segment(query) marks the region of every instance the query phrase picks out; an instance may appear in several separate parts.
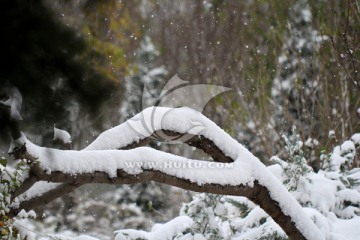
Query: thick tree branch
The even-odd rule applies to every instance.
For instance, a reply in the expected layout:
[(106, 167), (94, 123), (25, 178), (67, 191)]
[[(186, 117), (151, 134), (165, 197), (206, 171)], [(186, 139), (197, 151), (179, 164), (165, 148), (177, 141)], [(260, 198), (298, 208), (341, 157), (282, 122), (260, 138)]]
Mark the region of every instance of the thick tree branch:
[(201, 184), (177, 177), (155, 170), (145, 170), (141, 173), (136, 175), (129, 174), (122, 170), (117, 170), (117, 178), (109, 178), (107, 173), (100, 172), (88, 173), (73, 175), (60, 172), (54, 172), (49, 174), (39, 169), (36, 172), (38, 180), (53, 182), (66, 183), (68, 184), (61, 185), (57, 188), (52, 190), (41, 196), (33, 198), (28, 201), (21, 203), (20, 208), (28, 210), (46, 204), (53, 199), (61, 196), (70, 192), (77, 187), (83, 184), (90, 183), (124, 184), (132, 184), (153, 181), (170, 185), (189, 190), (199, 192), (203, 192), (226, 195), (241, 196), (246, 197), (258, 205), (263, 209), (279, 224), (289, 237), (291, 239), (306, 239), (300, 231), (296, 227), (291, 218), (283, 213), (278, 203), (271, 198), (268, 190), (255, 181), (252, 187), (241, 184), (237, 186), (215, 184)]
[[(56, 198), (70, 192), (80, 185), (90, 183), (127, 184), (155, 181), (194, 191), (228, 195), (245, 196), (264, 209), (283, 229), (291, 239), (323, 239), (317, 228), (308, 216), (302, 212), (301, 206), (295, 200), (257, 158), (212, 122), (197, 112), (187, 109), (177, 109), (165, 116), (170, 111), (166, 109), (159, 109), (160, 116), (151, 120), (161, 119), (160, 126), (157, 122), (152, 123), (153, 131), (149, 131), (146, 125), (145, 134), (141, 134), (137, 129), (146, 123), (137, 121), (130, 129), (128, 125), (123, 124), (102, 134), (87, 148), (82, 151), (68, 151), (37, 147), (27, 140), (23, 139), (29, 146), (24, 145), (13, 153), (18, 158), (27, 159), (33, 162), (30, 172), (30, 177), (37, 180), (63, 184), (40, 195), (26, 199), (20, 203), (20, 207), (28, 210), (39, 205), (43, 205)], [(203, 150), (213, 158), (215, 162), (235, 162), (236, 168), (228, 172), (221, 172), (225, 169), (204, 169), (200, 171), (167, 169), (145, 165), (149, 160), (159, 163), (174, 162), (183, 164), (189, 162), (210, 164), (211, 162), (188, 159), (148, 148), (138, 148), (161, 136), (162, 140), (182, 142)], [(187, 132), (194, 122), (201, 123), (204, 131), (194, 133), (192, 129)], [(145, 164), (136, 166), (135, 169), (128, 168), (125, 163), (138, 161)], [(34, 180), (29, 180), (20, 192), (25, 192)], [(128, 151), (112, 150), (105, 150), (114, 148), (133, 149)], [(146, 109), (145, 114), (154, 113), (154, 109)], [(90, 153), (86, 150), (94, 150)], [(279, 196), (285, 196), (285, 200)], [(25, 150), (29, 147), (29, 152)]]
[[(184, 143), (202, 150), (210, 156), (217, 162), (234, 162), (231, 158), (223, 154), (219, 148), (210, 140), (200, 135), (195, 135), (185, 134), (182, 139), (180, 137), (178, 140), (179, 142), (183, 139), (185, 139)], [(39, 196), (35, 199), (31, 199), (30, 203), (24, 203), (24, 206), (34, 206), (36, 202), (40, 205), (50, 202), (62, 196), (71, 192), (84, 184), (64, 184), (56, 189), (61, 188), (61, 191), (57, 191), (58, 194), (49, 194), (45, 192), (43, 196)], [(144, 138), (138, 141), (121, 148), (123, 150), (128, 150), (147, 145), (152, 141), (159, 140), (158, 136), (163, 136), (162, 141), (172, 140), (172, 137), (181, 135), (182, 134), (172, 131), (166, 130), (160, 135), (159, 131), (155, 132), (152, 136)], [(28, 190), (39, 180), (32, 175), (30, 176), (14, 194), (13, 194), (12, 198), (16, 197)], [(29, 155), (26, 155), (25, 146), (16, 148), (12, 154), (13, 155), (20, 159), (31, 159), (32, 163), (35, 159)], [(169, 139), (164, 137), (169, 136)], [(63, 195), (59, 194), (62, 193)]]
[(269, 190), (255, 181), (251, 186), (242, 184), (236, 186), (230, 185), (224, 185), (216, 183), (201, 184), (182, 178), (178, 177), (156, 170), (143, 169), (141, 173), (137, 174), (130, 174), (119, 168), (115, 177), (109, 177), (108, 173), (99, 171), (86, 173), (70, 174), (58, 171), (50, 172), (46, 171), (40, 167), (40, 163), (36, 163), (32, 168), (31, 173), (37, 180), (58, 183), (65, 183), (43, 194), (20, 203), (20, 208), (27, 210), (46, 204), (54, 199), (70, 192), (80, 185), (88, 183), (126, 184), (140, 183), (145, 182), (154, 181), (198, 192), (204, 192), (218, 194), (240, 196), (244, 196), (251, 200), (262, 207), (283, 229), (291, 239), (306, 239), (296, 226), (293, 220), (288, 216), (283, 213), (277, 201), (273, 200), (270, 196)]
[[(217, 146), (210, 140), (200, 135), (191, 135), (187, 134), (184, 138), (185, 139), (184, 143), (202, 150), (210, 156), (211, 156), (214, 161), (219, 162), (225, 162), (227, 163), (235, 161), (229, 157), (223, 154)], [(75, 184), (64, 184), (60, 187), (62, 190), (57, 192), (58, 194), (50, 194), (46, 193), (40, 196), (35, 199), (31, 199), (30, 203), (25, 203), (21, 206), (29, 206), (29, 209), (37, 203), (39, 205), (50, 202), (71, 192), (84, 184), (73, 185)], [(151, 136), (142, 139), (137, 142), (134, 142), (126, 146), (121, 148), (120, 150), (128, 150), (147, 145), (151, 142), (160, 139), (156, 139), (156, 136), (160, 136), (158, 131)], [(14, 193), (13, 198), (18, 196), (28, 190), (37, 180), (33, 176), (32, 178), (27, 179), (18, 191)], [(165, 130), (163, 136), (177, 136), (181, 134), (176, 132)], [(164, 141), (171, 140), (171, 139), (162, 138), (161, 140)], [(179, 142), (182, 139), (178, 139)], [(59, 194), (61, 193), (64, 195)]]

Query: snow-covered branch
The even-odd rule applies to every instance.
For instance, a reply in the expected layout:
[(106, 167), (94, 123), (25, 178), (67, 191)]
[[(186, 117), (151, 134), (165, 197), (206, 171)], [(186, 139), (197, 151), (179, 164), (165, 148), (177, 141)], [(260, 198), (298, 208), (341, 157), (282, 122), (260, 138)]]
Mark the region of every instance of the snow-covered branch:
[(162, 130), (160, 131), (155, 131), (151, 136), (143, 138), (138, 141), (121, 148), (123, 150), (133, 149), (138, 147), (145, 146), (151, 142), (155, 140), (169, 141), (173, 141), (173, 137), (182, 136), (176, 140), (180, 143), (184, 143), (188, 145), (202, 150), (212, 158), (216, 162), (222, 162), (227, 163), (235, 161), (228, 156), (225, 155), (214, 143), (214, 142), (205, 137), (200, 134), (196, 135), (185, 133), (181, 133), (169, 130)]
[[(236, 146), (238, 146), (238, 142), (232, 138), (223, 130), (214, 123), (199, 112), (185, 107), (181, 108), (149, 107), (117, 127), (112, 128), (104, 132), (87, 147), (83, 150), (95, 150), (126, 149), (145, 145), (152, 140), (159, 140), (174, 143), (186, 143), (190, 145), (204, 150), (210, 155), (212, 150), (206, 150), (208, 148), (219, 148), (216, 151), (222, 152), (227, 158), (224, 162), (232, 161), (237, 158)], [(226, 136), (226, 143), (219, 137)], [(192, 138), (196, 136), (201, 139)]]
[[(245, 148), (216, 125), (200, 113), (188, 108), (179, 108), (175, 109), (155, 107), (147, 109), (126, 122), (101, 134), (98, 138), (85, 149), (81, 151), (50, 149), (36, 146), (24, 137), (17, 140), (18, 146), (23, 146), (27, 151), (20, 151), (17, 158), (36, 159), (31, 168), (29, 176), (39, 181), (44, 181), (63, 184), (45, 190), (36, 185), (18, 197), (21, 201), (20, 206), (24, 208), (34, 207), (36, 203), (43, 204), (51, 200), (55, 193), (59, 196), (82, 184), (91, 183), (102, 183), (125, 184), (153, 181), (164, 183), (193, 191), (240, 196), (245, 196), (263, 208), (283, 229), (291, 239), (324, 239), (318, 229), (294, 198), (263, 164)], [(205, 161), (189, 159), (160, 151), (147, 147), (140, 147), (154, 138), (175, 142), (183, 142), (203, 150), (211, 156), (214, 161)], [(122, 148), (131, 150), (117, 150)]]

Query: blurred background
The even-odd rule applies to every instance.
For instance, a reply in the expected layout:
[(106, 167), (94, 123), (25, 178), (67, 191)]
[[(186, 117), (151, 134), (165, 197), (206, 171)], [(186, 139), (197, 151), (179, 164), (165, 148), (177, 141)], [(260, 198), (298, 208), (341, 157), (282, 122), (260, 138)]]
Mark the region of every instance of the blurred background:
[[(338, 0), (320, 1), (314, 0), (234, 1), (212, 0), (197, 1), (135, 0), (46, 0), (40, 1), (15, 0), (2, 2), (0, 18), (3, 40), (1, 44), (0, 99), (7, 99), (5, 89), (15, 85), (23, 96), (21, 128), (32, 141), (42, 146), (55, 146), (52, 140), (54, 126), (67, 130), (72, 136), (74, 149), (82, 149), (104, 130), (117, 125), (142, 110), (142, 91), (145, 84), (153, 96), (158, 96), (166, 82), (176, 74), (182, 79), (191, 83), (204, 83), (224, 86), (233, 89), (217, 96), (206, 105), (203, 113), (250, 150), (266, 164), (272, 155), (284, 156), (285, 152), (282, 134), (289, 135), (294, 125), (305, 145), (305, 153), (310, 165), (317, 171), (322, 165), (319, 156), (360, 130), (360, 2), (356, 0)], [(146, 218), (156, 221), (165, 221), (177, 215), (180, 202), (188, 200), (191, 194), (167, 186), (146, 184), (129, 187), (121, 187), (116, 190), (120, 194), (111, 197), (114, 205), (113, 218), (102, 225), (112, 228), (148, 228), (153, 225)], [(56, 220), (47, 218), (48, 224), (59, 229), (66, 223), (68, 228), (78, 231), (82, 231), (68, 210), (85, 211), (84, 204), (77, 204), (79, 193), (74, 192), (67, 200), (59, 199), (57, 204), (76, 206), (56, 210), (67, 212)], [(4, 121), (0, 130), (2, 155), (6, 155), (10, 139)], [(159, 148), (186, 156), (193, 155), (187, 147), (154, 145)], [(81, 223), (89, 231), (96, 220), (91, 218), (95, 213), (89, 213), (89, 224)], [(110, 196), (101, 190), (104, 199), (90, 203), (96, 206)], [(88, 193), (83, 195), (92, 200), (93, 195)], [(119, 217), (120, 209), (128, 211)], [(128, 206), (135, 202), (132, 209)]]

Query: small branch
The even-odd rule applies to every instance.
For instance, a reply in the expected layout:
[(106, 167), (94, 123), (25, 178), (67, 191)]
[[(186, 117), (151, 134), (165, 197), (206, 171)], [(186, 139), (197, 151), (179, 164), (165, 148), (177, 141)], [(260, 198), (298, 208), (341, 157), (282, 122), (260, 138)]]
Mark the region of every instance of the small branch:
[[(28, 211), (38, 207), (43, 206), (54, 200), (67, 194), (73, 191), (77, 188), (81, 186), (83, 184), (77, 183), (69, 183), (65, 184), (62, 184), (55, 188), (39, 196), (21, 202), (19, 208), (17, 209), (24, 209)], [(15, 216), (17, 212), (18, 211), (14, 210), (9, 214), (10, 218), (11, 216)]]
[[(214, 142), (202, 135), (183, 134), (178, 132), (167, 130), (158, 131), (154, 132), (151, 136), (142, 138), (136, 142), (131, 143), (119, 149), (125, 150), (132, 149), (139, 147), (144, 146), (155, 140), (170, 141), (172, 140), (174, 136), (182, 136), (176, 140), (182, 142), (190, 146), (196, 147), (198, 149), (203, 150), (207, 154), (212, 157), (213, 161), (220, 162), (229, 163), (234, 161), (233, 159), (227, 156), (216, 146)], [(159, 140), (159, 136), (163, 137)]]
[(14, 157), (14, 159), (25, 159), (29, 165), (30, 164), (35, 163), (35, 162), (37, 159), (27, 152), (26, 145), (26, 143), (22, 144), (24, 145), (17, 146), (12, 149), (12, 152), (9, 153), (9, 155)]
[(20, 188), (13, 192), (13, 194), (11, 196), (11, 200), (15, 199), (17, 197), (31, 188), (38, 180), (35, 176), (31, 175), (21, 184)]

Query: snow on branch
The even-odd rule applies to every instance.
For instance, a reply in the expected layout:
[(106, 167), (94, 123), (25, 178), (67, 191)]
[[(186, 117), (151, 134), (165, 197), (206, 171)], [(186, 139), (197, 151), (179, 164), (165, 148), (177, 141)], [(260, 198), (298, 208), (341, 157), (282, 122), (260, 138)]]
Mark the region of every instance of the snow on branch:
[[(66, 193), (80, 185), (88, 183), (103, 183), (126, 184), (153, 181), (163, 183), (194, 191), (246, 197), (262, 207), (283, 229), (291, 239), (324, 239), (319, 230), (294, 198), (274, 175), (253, 155), (245, 148), (215, 124), (200, 113), (188, 108), (155, 108), (149, 108), (122, 124), (103, 133), (85, 149), (81, 151), (52, 149), (36, 146), (24, 137), (17, 141), (18, 146), (22, 146), (23, 151), (18, 151), (17, 158), (31, 160), (36, 159), (31, 168), (29, 176), (38, 181), (44, 181), (63, 184), (37, 195), (31, 190), (39, 187), (31, 188), (20, 196), (20, 207), (34, 207), (37, 203), (42, 204), (51, 200), (54, 194)], [(173, 142), (183, 142), (202, 149), (212, 157), (215, 161), (205, 161), (189, 159), (160, 151), (147, 147), (140, 147), (153, 139), (160, 139)]]
[(63, 145), (64, 148), (68, 150), (72, 149), (71, 143), (72, 145), (71, 135), (66, 131), (62, 129), (56, 128), (54, 123), (54, 134), (53, 141), (58, 142)]
[(237, 141), (232, 138), (223, 130), (210, 120), (201, 114), (201, 113), (187, 107), (177, 108), (155, 107), (149, 107), (122, 124), (104, 132), (88, 146), (84, 149), (86, 150), (122, 149), (135, 143), (140, 143), (146, 139), (166, 140), (168, 142), (190, 142), (192, 136), (202, 136), (212, 142), (226, 156), (234, 160), (237, 156), (237, 149), (239, 145)]

